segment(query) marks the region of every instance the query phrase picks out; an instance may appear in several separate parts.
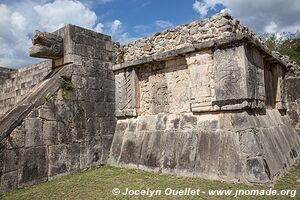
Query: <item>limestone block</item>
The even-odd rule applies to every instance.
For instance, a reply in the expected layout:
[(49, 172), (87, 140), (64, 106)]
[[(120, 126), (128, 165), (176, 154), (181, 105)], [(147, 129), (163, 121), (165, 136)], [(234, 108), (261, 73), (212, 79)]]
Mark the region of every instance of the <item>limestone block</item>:
[(17, 170), (18, 169), (18, 165), (20, 157), (20, 154), (19, 149), (14, 149), (12, 150), (5, 150), (4, 153), (4, 172), (8, 172)]
[(195, 161), (196, 163), (194, 169), (196, 177), (197, 176), (199, 176), (212, 179), (218, 179), (219, 174), (218, 169), (219, 171), (220, 164), (219, 163), (221, 159), (220, 155), (223, 150), (220, 145), (221, 145), (221, 139), (220, 132), (204, 132), (200, 131), (197, 135), (197, 145), (196, 150)]
[(25, 146), (25, 130), (15, 129), (10, 135), (7, 139), (3, 140), (3, 141), (5, 145), (6, 149), (10, 149), (21, 148)]
[(300, 86), (299, 88), (300, 82), (300, 78), (296, 77), (288, 77), (286, 80), (287, 99), (290, 102), (294, 102), (299, 99), (300, 99)]
[(80, 152), (80, 144), (76, 143), (75, 143), (68, 145), (64, 145), (50, 146), (49, 149), (49, 167), (50, 165), (49, 172), (49, 177), (53, 177), (78, 170), (79, 170), (80, 166), (80, 156), (79, 158)]
[(245, 51), (243, 46), (238, 46), (240, 47), (235, 47), (227, 49), (219, 49), (214, 52), (214, 69), (215, 93), (215, 97), (217, 101), (235, 100), (244, 99), (248, 99), (247, 90), (247, 84), (246, 71), (247, 69), (245, 63)]
[[(164, 150), (165, 151), (163, 159), (162, 167), (163, 167), (162, 171), (165, 172), (174, 172), (176, 168), (178, 157), (179, 146), (180, 142), (182, 142), (178, 139), (178, 135), (175, 134), (178, 134), (174, 131), (168, 131), (167, 135), (166, 136), (166, 142)], [(178, 151), (173, 151), (174, 146), (176, 146), (178, 147), (176, 150)]]
[(134, 69), (125, 71), (121, 72), (118, 72), (115, 77), (116, 91), (115, 96), (116, 94), (116, 115), (117, 117), (128, 116), (136, 116), (137, 114), (136, 108), (137, 106), (136, 97), (137, 99), (136, 92), (136, 85), (137, 80), (136, 73)]
[(87, 88), (87, 81), (86, 77), (85, 77), (81, 75), (73, 75), (72, 78), (72, 83), (75, 88), (80, 88), (78, 89)]
[(76, 140), (81, 138), (86, 126), (86, 121), (83, 121), (79, 123), (74, 123), (74, 121), (70, 121), (67, 123), (58, 122), (57, 131), (58, 139), (59, 143), (65, 144), (69, 144), (76, 141), (77, 143), (78, 141)]
[(265, 93), (264, 66), (263, 55), (254, 47), (250, 47), (249, 45), (245, 45), (245, 49), (247, 61), (246, 60), (248, 72), (247, 73), (247, 77), (248, 93), (249, 99), (256, 99), (260, 100), (265, 101)]
[(143, 116), (139, 118), (137, 126), (138, 130), (141, 131), (149, 130), (152, 131), (157, 129), (157, 125), (158, 117), (157, 115), (148, 115), (147, 117), (143, 117)]
[(196, 128), (197, 124), (197, 117), (194, 116), (182, 115), (180, 119), (180, 128), (183, 130), (192, 130)]
[(142, 143), (142, 147), (140, 153), (139, 163), (140, 165), (150, 169), (158, 171), (161, 167), (163, 155), (162, 154), (164, 147), (165, 142), (166, 144), (166, 139), (165, 135), (163, 131), (156, 131), (154, 132), (145, 132), (145, 134), (143, 138), (144, 142)]
[[(195, 112), (195, 107), (204, 107), (204, 111), (208, 109), (209, 111), (210, 109), (206, 106), (210, 107), (211, 106), (212, 94), (212, 86), (213, 88), (212, 79), (212, 69), (213, 65), (212, 52), (210, 51), (203, 51), (201, 52), (193, 53), (186, 56), (186, 58), (188, 66), (190, 78), (190, 84), (189, 82), (190, 87), (190, 91), (191, 107), (193, 112)], [(209, 105), (205, 106), (199, 106), (199, 104), (204, 103), (204, 102)]]
[(166, 105), (169, 104), (169, 112), (171, 113), (175, 113), (190, 112), (190, 101), (189, 80), (189, 73), (188, 71), (186, 62), (184, 58), (177, 58), (177, 59), (166, 61), (166, 68), (164, 73), (166, 73), (165, 77), (166, 79), (167, 90), (165, 94), (167, 95), (168, 102), (165, 103)]
[(63, 174), (68, 172), (67, 150), (67, 146), (65, 145), (59, 145), (57, 146), (50, 146), (49, 149), (49, 166), (50, 164), (49, 172), (49, 176), (51, 177), (55, 177), (56, 175)]
[(45, 147), (33, 147), (35, 148), (23, 149), (21, 150), (20, 163), (18, 166), (18, 170), (19, 174), (18, 179), (19, 186), (26, 186), (41, 182), (46, 181), (48, 176), (48, 158), (47, 153), (48, 155), (47, 148)]
[(58, 144), (58, 135), (57, 122), (55, 121), (45, 121), (43, 124), (43, 136), (44, 144), (47, 145), (53, 145)]
[(50, 109), (46, 107), (47, 108), (41, 108), (38, 110), (39, 116), (39, 118), (51, 121), (55, 121), (56, 120), (55, 113)]
[(113, 164), (117, 164), (118, 162), (119, 155), (121, 154), (122, 146), (122, 144), (125, 132), (128, 126), (128, 122), (125, 120), (118, 120), (116, 127), (116, 130), (113, 138), (112, 145), (115, 147), (111, 149), (109, 159), (109, 163)]
[(248, 181), (254, 183), (270, 183), (270, 176), (268, 166), (266, 163), (266, 160), (265, 160), (260, 157), (256, 158), (252, 158), (247, 160), (247, 162), (246, 166), (248, 175), (247, 178)]
[(6, 173), (1, 176), (0, 187), (0, 194), (2, 193), (11, 191), (17, 188), (18, 186), (18, 171), (14, 171)]
[(177, 161), (176, 166), (176, 171), (179, 171), (180, 173), (193, 174), (195, 165), (196, 165), (196, 159), (198, 142), (198, 136), (196, 132), (194, 131), (189, 131), (184, 134), (180, 135), (179, 134), (181, 133), (177, 133), (177, 145), (176, 145), (178, 149), (176, 149), (177, 159), (174, 160)]
[(102, 152), (102, 143), (101, 138), (93, 138), (95, 139), (88, 140), (86, 143), (86, 154), (84, 155), (86, 160), (87, 166), (94, 166), (99, 165), (101, 164)]
[(43, 143), (42, 126), (43, 128), (42, 121), (43, 120), (36, 118), (29, 118), (25, 120), (25, 132), (26, 130), (25, 139), (25, 147), (29, 147), (42, 145)]
[(109, 157), (111, 145), (112, 145), (113, 137), (112, 135), (104, 135), (102, 138), (102, 153), (101, 162), (102, 164), (106, 164)]
[(225, 131), (221, 131), (220, 136), (220, 140), (221, 142), (219, 147), (221, 151), (220, 152), (219, 157), (220, 155), (219, 164), (219, 177), (226, 180), (237, 181), (242, 177), (242, 163), (240, 151), (239, 140), (237, 133)]
[(175, 130), (179, 129), (180, 125), (180, 115), (176, 114), (170, 114), (169, 116), (168, 114), (166, 125), (166, 130)]
[(131, 132), (127, 132), (123, 137), (124, 137), (122, 145), (123, 146), (122, 148), (126, 151), (121, 151), (124, 152), (120, 154), (119, 163), (122, 164), (130, 164), (134, 163), (138, 164), (135, 166), (138, 166), (140, 154), (143, 142), (144, 133)]

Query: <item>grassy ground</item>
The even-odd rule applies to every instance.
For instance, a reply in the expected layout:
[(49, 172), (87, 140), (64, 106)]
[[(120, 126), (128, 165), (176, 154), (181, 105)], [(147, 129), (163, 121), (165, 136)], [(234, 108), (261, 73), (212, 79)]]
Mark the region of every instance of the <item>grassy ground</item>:
[[(165, 196), (163, 193), (166, 188), (179, 189), (189, 188), (196, 189), (200, 189), (207, 192), (210, 189), (231, 189), (235, 190), (236, 188), (243, 189), (269, 189), (268, 187), (258, 186), (249, 186), (240, 184), (226, 183), (218, 181), (212, 181), (195, 178), (187, 178), (146, 172), (139, 170), (115, 168), (107, 166), (103, 166), (103, 167), (91, 169), (84, 172), (80, 172), (30, 187), (17, 190), (0, 197), (0, 199), (7, 200), (20, 200), (24, 199), (28, 200), (55, 199), (68, 199), (72, 200), (95, 199), (105, 199), (109, 200), (114, 199), (194, 199), (232, 199), (232, 196), (208, 196), (208, 194), (201, 194), (198, 196), (183, 196), (179, 197), (173, 196)], [(283, 189), (296, 190), (298, 194), (293, 199), (300, 199), (300, 187), (296, 185), (296, 180), (300, 178), (300, 165), (297, 165), (289, 174), (278, 181), (274, 188), (279, 190)], [(144, 196), (134, 196), (112, 195), (112, 188), (120, 188), (121, 192), (124, 192), (126, 187), (133, 189), (151, 189), (162, 190), (162, 195), (151, 198), (148, 198)], [(257, 196), (241, 196), (233, 199), (292, 199), (292, 198), (285, 196), (262, 196), (258, 198)]]

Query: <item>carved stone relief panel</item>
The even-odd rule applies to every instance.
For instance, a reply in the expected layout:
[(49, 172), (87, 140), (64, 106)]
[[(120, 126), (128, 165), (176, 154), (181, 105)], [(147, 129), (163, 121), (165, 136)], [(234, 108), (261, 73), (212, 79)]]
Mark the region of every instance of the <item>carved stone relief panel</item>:
[(170, 108), (169, 107), (169, 112), (172, 113), (177, 113), (190, 112), (190, 91), (189, 89), (190, 85), (189, 77), (189, 73), (185, 58), (181, 57), (183, 58), (178, 58), (173, 60), (167, 61), (166, 62), (166, 74), (169, 92), (169, 96), (168, 96)]
[(282, 109), (286, 109), (286, 102), (285, 81), (285, 73), (283, 67), (279, 65), (275, 65), (271, 63), (270, 63), (266, 65), (264, 73), (265, 73), (265, 84), (266, 100), (266, 104), (267, 108), (271, 109), (272, 108)]
[(137, 109), (136, 111), (137, 103), (137, 98), (136, 89), (137, 79), (136, 74), (134, 69), (128, 69), (117, 72), (115, 75), (116, 91), (116, 116), (118, 117), (131, 116), (136, 116), (137, 114)]
[(162, 113), (173, 113), (190, 112), (189, 97), (189, 89), (188, 72), (186, 63), (184, 58), (180, 58), (168, 61), (149, 64), (139, 68), (139, 74), (138, 72), (140, 91), (140, 104), (139, 115), (148, 115)]
[(286, 101), (285, 80), (285, 73), (283, 67), (279, 65), (276, 65), (275, 69), (277, 72), (278, 77), (277, 82), (277, 89), (278, 87), (276, 94), (276, 103), (275, 107), (278, 109), (286, 109), (286, 104), (285, 106)]
[(264, 63), (262, 54), (255, 48), (250, 46), (245, 46), (246, 49), (247, 63), (246, 67), (247, 71), (247, 85), (248, 99), (253, 103), (249, 106), (252, 108), (261, 108), (265, 106), (265, 96), (264, 69)]
[(165, 113), (169, 111), (168, 87), (166, 78), (165, 73), (158, 73), (150, 77), (151, 97), (151, 114)]
[(191, 108), (193, 112), (208, 111), (212, 110), (212, 99), (214, 95), (214, 85), (212, 77), (213, 60), (213, 56), (211, 51), (200, 51), (202, 52), (197, 52), (186, 56), (189, 71), (190, 81)]
[(229, 100), (236, 100), (248, 98), (247, 91), (246, 77), (245, 54), (244, 47), (242, 46), (227, 49), (217, 50), (214, 53), (214, 75), (216, 95), (216, 101)]

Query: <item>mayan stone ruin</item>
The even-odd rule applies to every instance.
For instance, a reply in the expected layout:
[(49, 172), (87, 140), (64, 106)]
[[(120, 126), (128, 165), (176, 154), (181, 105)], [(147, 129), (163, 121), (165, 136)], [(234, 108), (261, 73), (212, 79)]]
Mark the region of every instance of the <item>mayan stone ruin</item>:
[(93, 166), (104, 164), (123, 167), (127, 167), (172, 174), (241, 183), (270, 185), (287, 173), (300, 156), (300, 79), (294, 76), (295, 64), (286, 57), (267, 49), (263, 41), (252, 32), (226, 13), (220, 13), (207, 19), (180, 26), (125, 45), (112, 41), (111, 37), (72, 25), (67, 25), (52, 33), (36, 32), (31, 40), (33, 45), (29, 50), (29, 56), (48, 59), (27, 68), (17, 69), (0, 68), (0, 193), (42, 182)]

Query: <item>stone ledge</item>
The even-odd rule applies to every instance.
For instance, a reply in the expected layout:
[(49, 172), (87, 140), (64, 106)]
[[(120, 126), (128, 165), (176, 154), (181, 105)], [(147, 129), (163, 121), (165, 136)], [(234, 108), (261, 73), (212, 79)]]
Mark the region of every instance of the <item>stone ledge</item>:
[(68, 68), (71, 65), (61, 68), (57, 68), (50, 72), (46, 79), (39, 84), (34, 87), (23, 99), (1, 118), (0, 125), (0, 143), (4, 139), (11, 134), (11, 133), (22, 121), (30, 112), (34, 108), (42, 105), (44, 101), (43, 97), (48, 93), (53, 93), (59, 89), (60, 85), (59, 78), (64, 75), (66, 76), (69, 73)]
[(257, 47), (261, 51), (263, 52), (265, 56), (268, 60), (268, 62), (273, 62), (278, 63), (285, 66), (288, 70), (291, 66), (280, 58), (277, 54), (273, 52), (266, 47), (257, 40), (250, 36), (246, 34), (236, 35), (237, 34), (232, 34), (228, 36), (218, 39), (211, 40), (198, 43), (194, 43), (192, 46), (188, 46), (181, 48), (161, 53), (156, 54), (139, 59), (114, 65), (112, 69), (114, 72), (119, 70), (137, 66), (142, 65), (147, 63), (164, 61), (173, 59), (174, 57), (183, 56), (190, 53), (200, 51), (206, 49), (215, 49), (213, 50), (227, 48), (234, 46), (237, 46), (243, 44), (248, 43)]

